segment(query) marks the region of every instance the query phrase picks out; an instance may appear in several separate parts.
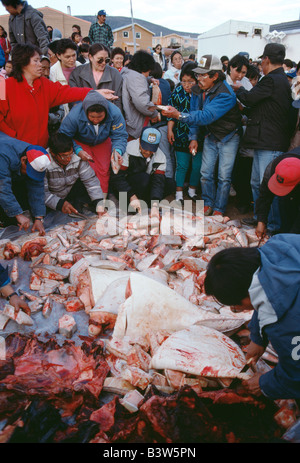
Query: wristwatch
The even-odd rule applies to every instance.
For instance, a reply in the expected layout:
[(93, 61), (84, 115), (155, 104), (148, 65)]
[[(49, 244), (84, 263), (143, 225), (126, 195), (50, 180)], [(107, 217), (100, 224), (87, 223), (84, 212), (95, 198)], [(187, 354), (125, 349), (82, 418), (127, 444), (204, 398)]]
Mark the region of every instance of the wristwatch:
[(38, 220), (42, 222), (43, 223), (44, 222), (44, 218), (42, 217), (35, 217), (35, 220)]
[(186, 114), (180, 113), (178, 117), (178, 120), (183, 121), (189, 117), (189, 114)]
[(19, 296), (17, 292), (14, 292), (12, 293), (5, 298), (7, 299), (5, 300), (10, 301), (10, 298), (15, 295)]

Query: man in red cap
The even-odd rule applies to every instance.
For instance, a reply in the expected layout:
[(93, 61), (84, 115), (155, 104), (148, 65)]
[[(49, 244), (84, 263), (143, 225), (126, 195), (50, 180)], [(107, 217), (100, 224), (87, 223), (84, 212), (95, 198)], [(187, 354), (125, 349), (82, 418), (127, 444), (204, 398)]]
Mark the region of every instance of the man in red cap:
[(259, 198), (256, 203), (256, 211), (258, 223), (256, 229), (256, 235), (260, 238), (266, 235), (266, 225), (268, 221), (268, 216), (272, 202), (275, 196), (279, 197), (279, 206), (281, 218), (281, 228), (280, 232), (285, 233), (300, 233), (300, 146), (289, 152), (281, 155), (269, 163), (265, 171), (263, 179), (260, 188)]
[(30, 226), (30, 220), (24, 212), (28, 210), (31, 214), (33, 223), (31, 230), (33, 232), (38, 231), (40, 236), (45, 234), (43, 223), (43, 219), (46, 214), (44, 184), (45, 172), (51, 161), (48, 153), (43, 147), (35, 146), (17, 139), (12, 138), (3, 133), (0, 133), (0, 219), (4, 226), (13, 225), (18, 225), (20, 229), (28, 230)]

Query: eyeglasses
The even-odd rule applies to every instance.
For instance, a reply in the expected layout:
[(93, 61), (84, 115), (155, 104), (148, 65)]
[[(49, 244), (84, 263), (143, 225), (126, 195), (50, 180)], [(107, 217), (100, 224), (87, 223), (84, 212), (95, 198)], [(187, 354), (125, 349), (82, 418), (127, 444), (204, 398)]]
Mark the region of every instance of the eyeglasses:
[(73, 154), (73, 151), (72, 153), (65, 155), (57, 154), (58, 157), (62, 159), (62, 160), (71, 158)]
[(200, 78), (202, 79), (206, 79), (210, 76), (207, 74), (206, 75), (200, 74), (196, 74), (197, 79), (199, 80)]
[(101, 58), (97, 60), (98, 65), (99, 64), (102, 64), (104, 61), (106, 65), (107, 64), (110, 62), (110, 58), (106, 57), (108, 58)]
[(181, 81), (181, 84), (187, 86), (191, 86), (195, 85), (195, 81)]

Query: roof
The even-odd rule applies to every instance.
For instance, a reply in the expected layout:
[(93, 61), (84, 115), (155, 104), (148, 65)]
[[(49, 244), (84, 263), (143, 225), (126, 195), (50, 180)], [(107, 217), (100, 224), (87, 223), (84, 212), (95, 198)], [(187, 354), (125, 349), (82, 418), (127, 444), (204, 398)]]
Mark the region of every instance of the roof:
[(90, 24), (90, 21), (81, 18), (81, 17), (70, 15), (59, 10), (54, 9), (47, 6), (44, 7), (38, 8), (36, 8), (36, 9), (42, 12), (45, 10), (50, 10), (59, 13), (61, 15), (67, 16), (75, 19), (78, 20), (78, 19), (89, 24)]
[[(132, 23), (126, 25), (112, 30), (112, 32), (117, 32), (121, 30), (126, 29), (129, 27), (132, 27)], [(153, 32), (137, 23), (134, 23), (134, 26), (138, 26), (143, 29), (150, 33), (150, 34), (155, 35), (154, 32)]]
[(299, 30), (300, 32), (300, 19), (295, 21), (286, 22), (275, 24), (270, 26), (270, 32), (275, 31), (273, 30), (280, 31), (284, 31)]

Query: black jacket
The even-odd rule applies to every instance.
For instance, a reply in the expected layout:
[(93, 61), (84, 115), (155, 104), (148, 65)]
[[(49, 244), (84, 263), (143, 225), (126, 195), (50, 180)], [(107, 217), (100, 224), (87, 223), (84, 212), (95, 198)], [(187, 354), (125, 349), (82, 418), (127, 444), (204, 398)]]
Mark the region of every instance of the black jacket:
[(291, 136), (294, 130), (293, 126), (296, 122), (295, 118), (297, 114), (292, 106), (291, 88), (282, 66), (272, 71), (264, 77), (249, 91), (242, 87), (237, 90), (236, 94), (241, 103), (246, 106), (249, 110), (245, 109), (248, 115), (248, 120), (245, 134), (242, 141), (243, 146), (247, 148), (266, 150), (270, 150), (286, 152), (288, 150)]
[[(260, 190), (259, 197), (256, 202), (255, 206), (255, 210), (257, 217), (258, 222), (262, 222), (267, 225), (268, 220), (268, 216), (272, 202), (275, 196), (268, 188), (268, 184), (269, 180), (274, 173), (277, 166), (283, 159), (293, 157), (300, 159), (300, 147), (294, 149), (287, 153), (278, 156), (271, 162), (269, 164), (265, 170), (264, 176), (262, 182), (260, 186)], [(280, 199), (284, 198), (285, 201), (293, 201), (295, 205), (295, 208), (298, 213), (296, 213), (295, 217), (291, 218), (292, 227), (288, 232), (295, 233), (300, 233), (300, 183), (289, 194), (284, 197), (280, 197)]]

